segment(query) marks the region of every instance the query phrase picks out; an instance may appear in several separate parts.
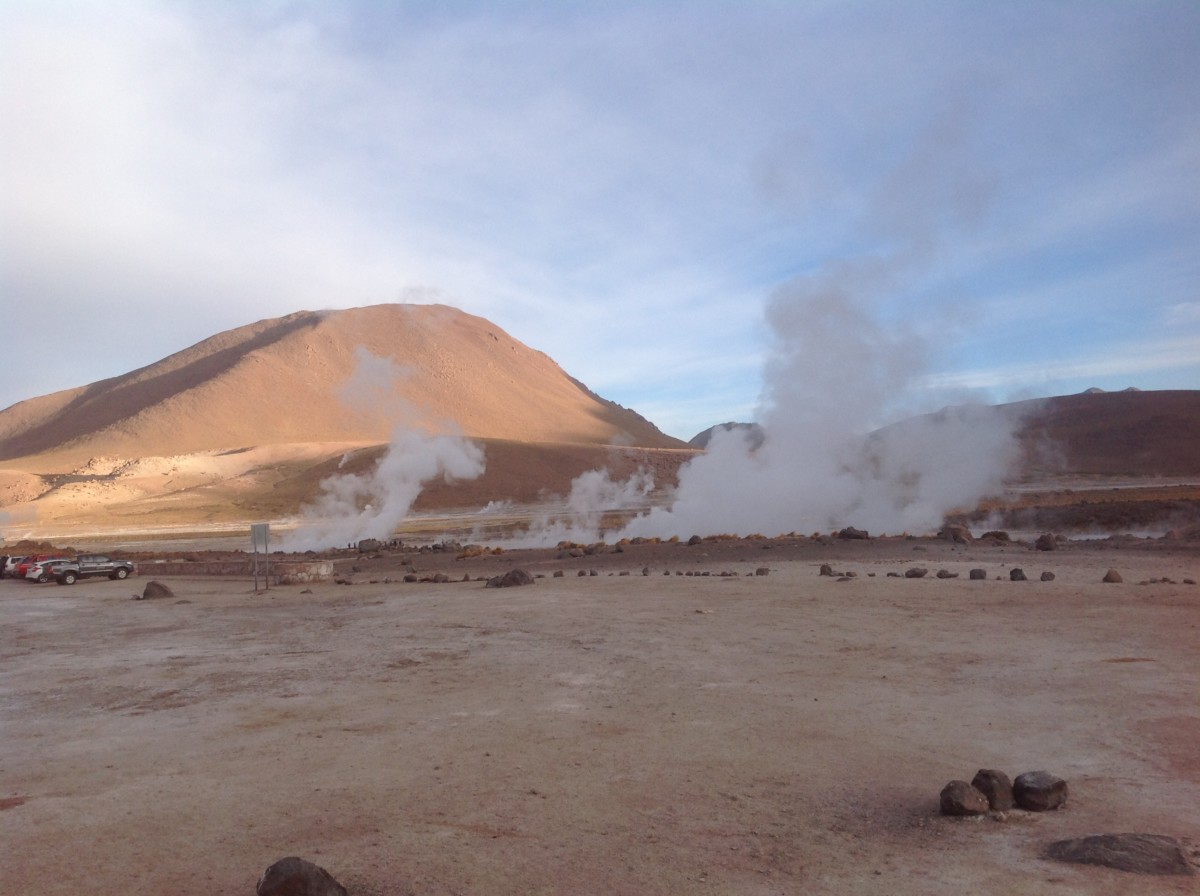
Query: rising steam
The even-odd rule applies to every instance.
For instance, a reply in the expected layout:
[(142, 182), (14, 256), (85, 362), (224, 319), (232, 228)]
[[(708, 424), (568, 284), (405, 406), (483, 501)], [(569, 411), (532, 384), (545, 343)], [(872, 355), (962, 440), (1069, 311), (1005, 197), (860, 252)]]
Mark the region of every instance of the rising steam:
[(431, 435), (414, 425), (414, 411), (396, 397), (395, 384), (407, 371), (388, 359), (378, 358), (360, 347), (357, 368), (341, 392), (342, 401), (352, 410), (382, 409), (398, 422), (386, 453), (374, 470), (363, 474), (336, 474), (321, 481), (321, 494), (313, 504), (305, 508), (301, 525), (283, 537), (283, 549), (293, 551), (318, 550), (343, 546), (371, 538), (387, 541), (407, 516), (425, 484), (437, 478), (471, 480), (483, 474), (485, 467), (483, 450), (478, 444), (455, 435)]
[[(835, 260), (815, 273), (786, 283), (771, 296), (766, 313), (771, 335), (758, 417), (763, 429), (760, 447), (742, 430), (716, 430), (705, 453), (683, 467), (669, 503), (635, 515), (616, 537), (811, 532), (854, 526), (878, 532), (923, 532), (938, 529), (948, 511), (971, 506), (1000, 487), (1016, 455), (1016, 423), (992, 407), (960, 406), (880, 429), (885, 423), (911, 415), (932, 349), (915, 329), (886, 318), (887, 301), (904, 292), (905, 274), (933, 263), (944, 230), (978, 217), (983, 193), (957, 148), (955, 121), (949, 117), (927, 133), (925, 142), (876, 192), (859, 237), (874, 248), (861, 258)], [(588, 496), (609, 500), (621, 490), (615, 483), (602, 490), (581, 478), (572, 490), (572, 513), (543, 530), (546, 541), (567, 530), (584, 540), (601, 536), (598, 529), (582, 529), (600, 507), (585, 507)]]

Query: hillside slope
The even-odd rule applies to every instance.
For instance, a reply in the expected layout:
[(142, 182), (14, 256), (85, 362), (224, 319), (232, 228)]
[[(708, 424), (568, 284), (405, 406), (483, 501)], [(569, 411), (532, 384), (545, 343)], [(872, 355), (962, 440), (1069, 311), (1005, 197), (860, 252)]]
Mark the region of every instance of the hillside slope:
[(22, 402), (0, 413), (0, 461), (48, 453), (82, 459), (92, 455), (161, 456), (271, 444), (386, 441), (398, 423), (433, 432), (526, 442), (611, 443), (652, 447), (682, 446), (636, 413), (600, 398), (566, 373), (546, 355), (528, 348), (488, 321), (445, 306), (379, 305), (342, 311), (300, 312), (223, 332), (147, 367), (90, 385)]

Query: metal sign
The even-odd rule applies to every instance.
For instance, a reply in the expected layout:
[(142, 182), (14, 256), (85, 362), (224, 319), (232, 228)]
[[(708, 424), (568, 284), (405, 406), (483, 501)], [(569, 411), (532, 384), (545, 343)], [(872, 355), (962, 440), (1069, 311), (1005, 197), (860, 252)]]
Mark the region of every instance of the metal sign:
[(254, 590), (258, 592), (259, 564), (259, 547), (261, 543), (264, 558), (264, 568), (263, 572), (265, 588), (269, 591), (269, 524), (265, 523), (251, 524), (251, 529), (254, 557)]

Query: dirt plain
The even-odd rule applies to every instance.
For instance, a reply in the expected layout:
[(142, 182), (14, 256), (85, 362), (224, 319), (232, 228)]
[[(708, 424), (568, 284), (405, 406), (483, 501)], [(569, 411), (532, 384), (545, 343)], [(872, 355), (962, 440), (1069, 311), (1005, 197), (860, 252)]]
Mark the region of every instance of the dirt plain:
[[(391, 894), (958, 894), (1152, 894), (1197, 892), (1197, 877), (1145, 877), (1041, 858), (1050, 841), (1104, 832), (1164, 833), (1196, 846), (1200, 800), (1200, 585), (1197, 542), (1123, 538), (1071, 541), (1052, 553), (1014, 544), (895, 538), (848, 541), (785, 538), (635, 545), (564, 559), (554, 549), (460, 558), (454, 552), (394, 552), (338, 560), (342, 584), (278, 586), (257, 594), (248, 579), (172, 578), (173, 598), (132, 601), (147, 579), (89, 581), (69, 588), (0, 581), (0, 879), (8, 892), (250, 895), (263, 868), (285, 855), (301, 855), (327, 868), (355, 896)], [(1060, 811), (955, 821), (937, 814), (941, 786), (982, 768), (1052, 771), (1070, 782), (1071, 798)], [(480, 579), (518, 566), (540, 576), (530, 588), (490, 589)], [(422, 578), (444, 571), (451, 583), (401, 582), (411, 568)], [(925, 579), (895, 577), (914, 565), (930, 569)], [(1125, 582), (1101, 584), (1107, 569), (1118, 568)], [(821, 576), (821, 563), (855, 576)], [(1008, 580), (1015, 565), (1032, 581)]]

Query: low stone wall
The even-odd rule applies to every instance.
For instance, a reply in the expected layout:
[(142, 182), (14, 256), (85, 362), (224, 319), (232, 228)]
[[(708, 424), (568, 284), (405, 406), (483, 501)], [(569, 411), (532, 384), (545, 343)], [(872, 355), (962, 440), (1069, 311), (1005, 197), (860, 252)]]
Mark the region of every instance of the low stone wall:
[[(168, 576), (223, 576), (243, 578), (254, 578), (254, 564), (251, 560), (146, 562), (138, 564), (138, 575), (145, 577)], [(269, 579), (280, 584), (296, 584), (332, 580), (334, 576), (334, 565), (332, 561), (272, 561), (269, 565)], [(263, 576), (268, 569), (264, 561), (259, 560), (259, 575)]]

